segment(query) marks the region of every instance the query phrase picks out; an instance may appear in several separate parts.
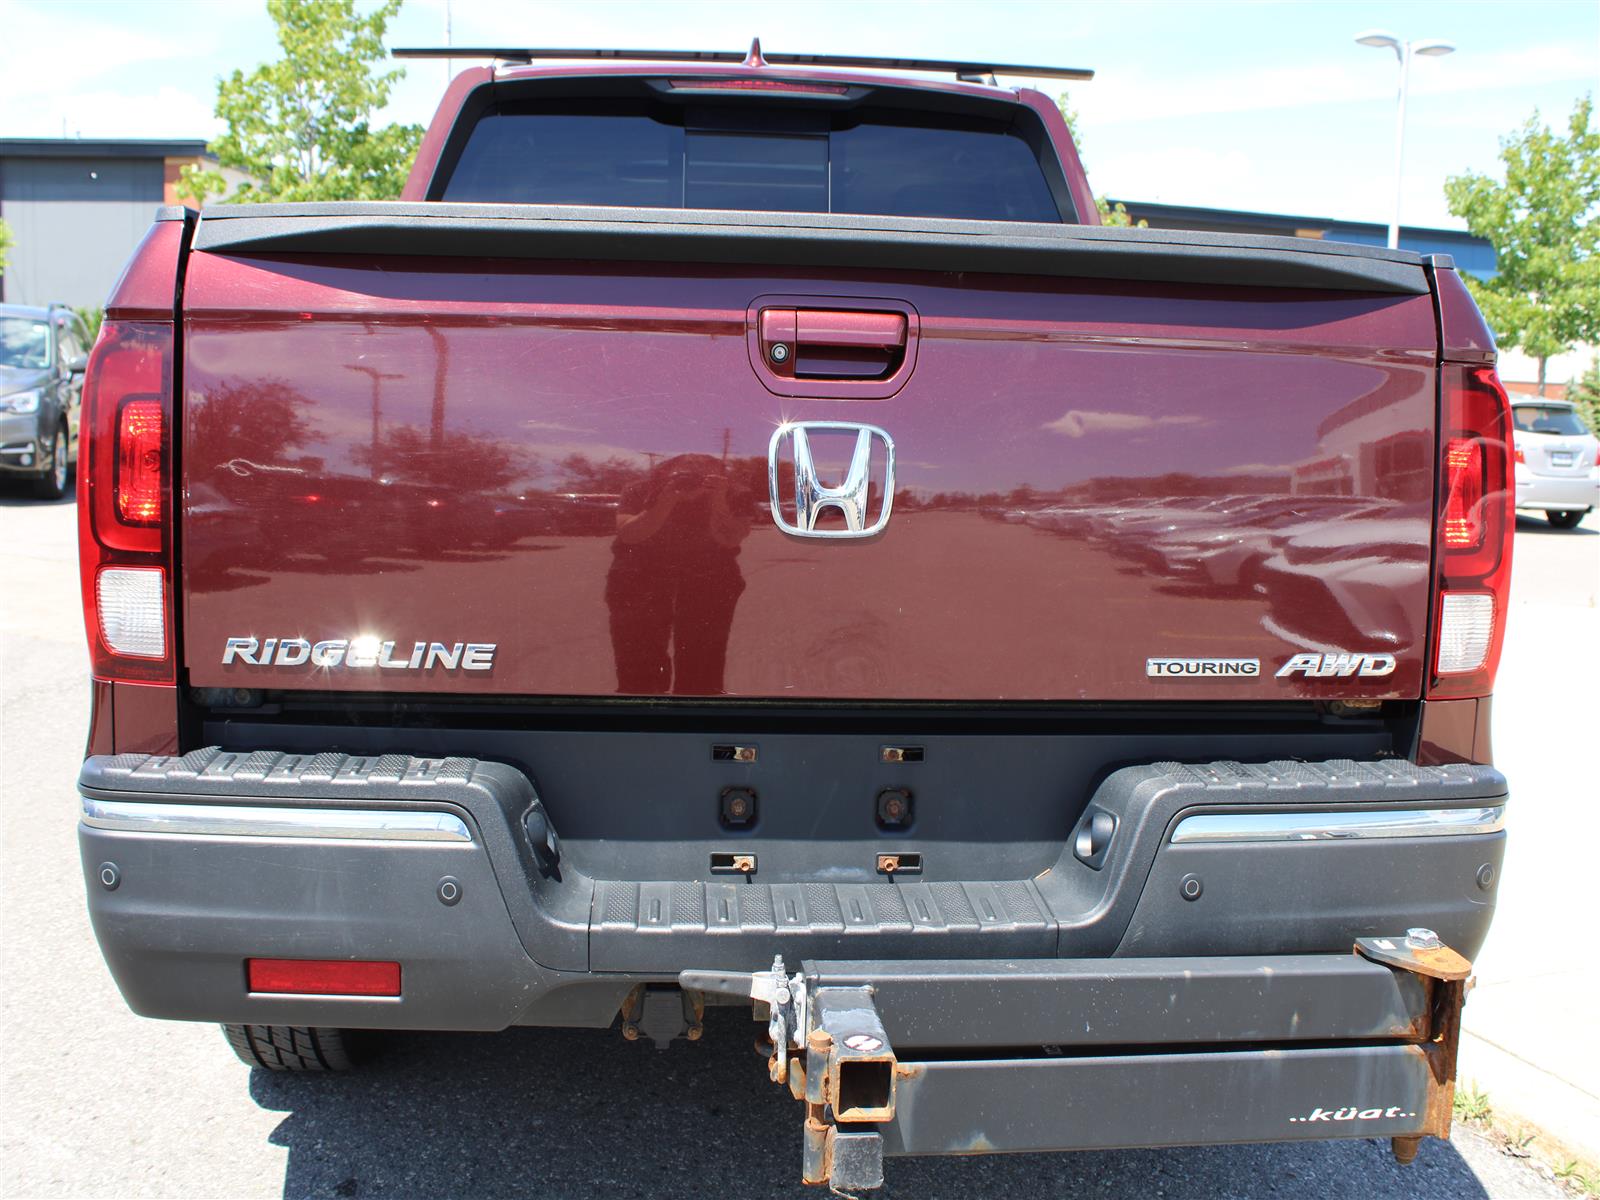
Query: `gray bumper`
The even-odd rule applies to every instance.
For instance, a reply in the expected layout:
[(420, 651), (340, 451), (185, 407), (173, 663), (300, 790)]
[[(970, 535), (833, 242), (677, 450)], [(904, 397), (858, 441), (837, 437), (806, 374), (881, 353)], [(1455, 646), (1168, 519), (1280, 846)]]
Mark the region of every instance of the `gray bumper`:
[[(483, 846), (393, 842), (142, 834), (83, 826), (80, 830), (82, 862), (89, 881), (91, 919), (108, 964), (131, 1009), (142, 1015), (174, 1019), (386, 1028), (500, 1029), (516, 1022), (536, 993), (555, 978), (528, 959), (516, 935)], [(400, 999), (250, 994), (245, 983), (246, 957), (399, 961), (404, 969)], [(438, 897), (440, 880), (455, 879), (457, 902), (447, 906)], [(107, 863), (116, 874), (116, 888), (107, 889), (100, 874)]]
[(1573, 476), (1549, 476), (1520, 471), (1515, 478), (1516, 506), (1520, 508), (1551, 510), (1576, 510), (1589, 509), (1600, 505), (1600, 472), (1592, 471), (1585, 475)]
[[(38, 413), (16, 414), (0, 414), (0, 471), (19, 471), (31, 474), (39, 473), (42, 469), (38, 446), (40, 418)], [(24, 456), (29, 460), (23, 463)]]
[[(177, 758), (92, 757), (79, 780), (86, 806), (80, 839), (92, 923), (114, 977), (135, 1012), (162, 1018), (379, 1028), (498, 1029), (514, 1023), (608, 1025), (636, 982), (674, 981), (683, 969), (756, 970), (778, 953), (820, 960), (1002, 959), (1056, 961), (1347, 953), (1353, 938), (1427, 924), (1461, 952), (1474, 955), (1488, 928), (1503, 841), (1504, 780), (1489, 767), (1418, 768), (1402, 762), (1131, 767), (1111, 775), (1085, 804), (1054, 868), (1033, 878), (974, 880), (933, 877), (769, 884), (747, 879), (626, 880), (595, 878), (594, 863), (564, 851), (554, 833), (533, 844), (543, 811), (528, 777), (507, 765), (460, 759), (209, 752)], [(401, 997), (381, 999), (252, 994), (246, 988), (246, 958), (398, 960), (404, 971)], [(1096, 854), (1075, 854), (1094, 820), (1114, 830)], [(457, 881), (449, 904), (439, 894), (445, 878)]]

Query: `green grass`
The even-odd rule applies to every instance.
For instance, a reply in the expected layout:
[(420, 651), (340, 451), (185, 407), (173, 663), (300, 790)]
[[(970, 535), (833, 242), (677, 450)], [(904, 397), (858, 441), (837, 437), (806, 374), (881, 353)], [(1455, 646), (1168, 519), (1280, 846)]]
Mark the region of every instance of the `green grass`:
[(1593, 1165), (1577, 1160), (1566, 1160), (1563, 1164), (1535, 1151), (1536, 1134), (1519, 1124), (1506, 1125), (1496, 1121), (1492, 1104), (1487, 1093), (1474, 1083), (1466, 1086), (1458, 1085), (1453, 1098), (1453, 1112), (1456, 1119), (1483, 1127), (1499, 1142), (1503, 1151), (1517, 1158), (1539, 1158), (1552, 1175), (1582, 1196), (1600, 1199), (1600, 1173)]
[(1458, 1119), (1486, 1122), (1492, 1118), (1493, 1110), (1486, 1093), (1474, 1084), (1468, 1087), (1457, 1087), (1453, 1099), (1453, 1114)]
[(1585, 1171), (1577, 1161), (1571, 1160), (1561, 1167), (1552, 1169), (1557, 1179), (1577, 1188), (1587, 1196), (1600, 1196), (1600, 1178)]

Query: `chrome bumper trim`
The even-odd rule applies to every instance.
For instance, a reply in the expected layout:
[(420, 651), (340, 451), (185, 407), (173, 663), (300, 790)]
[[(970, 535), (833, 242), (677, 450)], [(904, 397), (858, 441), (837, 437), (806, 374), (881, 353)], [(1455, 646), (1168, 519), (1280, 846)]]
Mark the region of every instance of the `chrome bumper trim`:
[(355, 840), (472, 843), (472, 833), (462, 818), (443, 812), (265, 806), (200, 803), (161, 803), (118, 801), (82, 797), (82, 820), (85, 825), (101, 829), (176, 835), (323, 838)]
[(1505, 804), (1490, 806), (1451, 808), (1276, 812), (1256, 813), (1195, 814), (1181, 819), (1170, 836), (1171, 843), (1316, 841), (1481, 834), (1496, 833), (1505, 827)]

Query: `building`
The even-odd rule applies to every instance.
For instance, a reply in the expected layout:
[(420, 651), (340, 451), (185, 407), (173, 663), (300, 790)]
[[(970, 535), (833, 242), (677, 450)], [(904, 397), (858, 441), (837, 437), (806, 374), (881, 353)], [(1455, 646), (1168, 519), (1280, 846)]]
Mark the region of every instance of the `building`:
[(102, 305), (131, 252), (150, 226), (154, 212), (162, 204), (176, 203), (175, 188), (184, 164), (213, 162), (202, 140), (0, 139), (0, 215), (12, 229), (13, 241), (4, 275), (0, 277), (0, 302), (42, 305), (59, 302), (77, 307)]

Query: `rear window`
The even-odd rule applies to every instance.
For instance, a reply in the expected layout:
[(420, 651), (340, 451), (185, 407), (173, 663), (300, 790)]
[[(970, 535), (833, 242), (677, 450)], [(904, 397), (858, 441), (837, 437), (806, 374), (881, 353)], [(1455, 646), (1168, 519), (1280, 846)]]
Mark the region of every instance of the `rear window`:
[(1574, 410), (1565, 407), (1541, 405), (1515, 405), (1513, 409), (1513, 420), (1517, 431), (1568, 436), (1585, 434), (1590, 432)]
[(1062, 219), (1038, 157), (1028, 141), (1005, 123), (952, 115), (934, 120), (890, 111), (856, 110), (838, 113), (683, 108), (612, 105), (589, 111), (525, 105), (487, 113), (478, 119), (439, 197), (446, 201), (786, 211), (1060, 223)]

